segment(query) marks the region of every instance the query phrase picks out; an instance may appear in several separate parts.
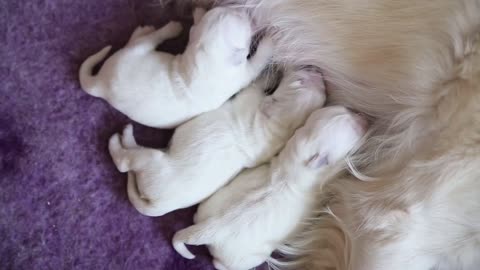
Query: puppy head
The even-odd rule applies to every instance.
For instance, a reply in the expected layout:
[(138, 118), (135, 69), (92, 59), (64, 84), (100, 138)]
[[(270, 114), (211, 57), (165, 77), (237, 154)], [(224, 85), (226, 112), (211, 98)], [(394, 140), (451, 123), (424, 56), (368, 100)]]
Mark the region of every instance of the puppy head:
[(251, 41), (253, 34), (252, 24), (248, 14), (237, 9), (222, 7), (217, 7), (207, 12), (203, 17), (190, 31), (190, 44), (194, 44), (196, 49), (204, 52), (213, 57), (220, 57), (226, 60), (233, 65), (239, 65), (247, 62)]
[(294, 129), (301, 125), (314, 110), (322, 107), (326, 100), (325, 87), (322, 75), (317, 70), (310, 68), (305, 68), (294, 71), (287, 72), (276, 90), (273, 94), (265, 98), (261, 106), (261, 110), (266, 116), (275, 121)]
[(304, 126), (297, 130), (292, 138), (288, 143), (286, 148), (290, 150), (288, 153), (292, 155), (296, 162), (300, 162), (311, 169), (316, 169), (336, 162), (344, 158), (357, 144), (365, 134), (368, 128), (368, 124), (365, 118), (341, 106), (329, 106), (316, 111), (309, 117)]

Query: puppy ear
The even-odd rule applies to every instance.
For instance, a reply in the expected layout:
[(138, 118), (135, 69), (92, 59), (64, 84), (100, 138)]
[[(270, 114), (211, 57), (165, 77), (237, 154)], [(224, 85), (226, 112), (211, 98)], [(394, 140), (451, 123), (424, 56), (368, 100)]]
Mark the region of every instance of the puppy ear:
[(231, 63), (235, 66), (237, 66), (247, 61), (248, 51), (247, 49), (241, 49), (235, 48), (232, 53), (230, 57), (230, 59)]
[(328, 161), (328, 156), (324, 155), (320, 155), (318, 153), (311, 157), (307, 163), (307, 167), (311, 168), (312, 169), (317, 169), (323, 166), (325, 166), (329, 164)]

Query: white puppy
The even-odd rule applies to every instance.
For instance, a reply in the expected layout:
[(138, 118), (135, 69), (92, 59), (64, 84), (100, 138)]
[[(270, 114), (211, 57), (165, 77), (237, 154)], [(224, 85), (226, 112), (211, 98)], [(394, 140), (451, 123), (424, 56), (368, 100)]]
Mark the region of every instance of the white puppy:
[(112, 136), (109, 145), (110, 153), (119, 171), (124, 172), (130, 171), (128, 182), (128, 193), (130, 201), (140, 213), (150, 216), (160, 216), (177, 209), (188, 207), (198, 203), (212, 194), (226, 183), (244, 168), (251, 168), (267, 161), (279, 151), (297, 128), (302, 125), (310, 113), (323, 105), (325, 100), (324, 83), (321, 75), (315, 71), (305, 69), (288, 73), (283, 79), (278, 88), (272, 96), (265, 96), (263, 87), (254, 84), (218, 109), (195, 118), (180, 126), (175, 132), (167, 152), (136, 146), (130, 127), (125, 130), (122, 143), (119, 134)]
[(178, 36), (183, 28), (179, 22), (171, 22), (156, 31), (151, 27), (137, 27), (126, 46), (107, 59), (97, 76), (91, 76), (92, 68), (106, 57), (112, 46), (109, 46), (87, 59), (80, 68), (80, 82), (83, 89), (91, 95), (105, 99), (114, 107), (135, 121), (149, 126), (161, 128), (172, 128), (199, 114), (218, 108), (235, 93), (255, 79), (268, 62), (271, 55), (271, 42), (266, 39), (261, 42), (255, 55), (247, 61), (253, 33), (251, 23), (247, 14), (228, 8), (214, 8), (203, 15), (204, 11), (198, 8), (194, 12), (194, 25), (190, 32), (190, 41), (184, 53), (177, 56), (155, 50), (157, 46), (165, 40)]
[(207, 244), (214, 258), (214, 266), (221, 270), (244, 270), (257, 266), (269, 258), (271, 253), (291, 234), (308, 212), (313, 198), (313, 186), (324, 180), (328, 165), (340, 161), (355, 145), (366, 132), (366, 120), (339, 105), (318, 110), (310, 116), (304, 127), (299, 129), (276, 158), (269, 164), (242, 172), (228, 185), (221, 189), (205, 202), (200, 205), (194, 220), (196, 224), (178, 232), (173, 239), (174, 248), (183, 256), (190, 259), (195, 257), (185, 248), (185, 243), (194, 245)]

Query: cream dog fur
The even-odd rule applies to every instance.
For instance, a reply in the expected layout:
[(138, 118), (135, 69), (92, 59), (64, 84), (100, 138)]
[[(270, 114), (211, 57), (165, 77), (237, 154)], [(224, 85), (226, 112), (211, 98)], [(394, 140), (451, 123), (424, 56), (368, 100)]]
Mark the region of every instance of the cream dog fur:
[(203, 15), (204, 10), (196, 8), (194, 12), (194, 25), (190, 32), (190, 41), (184, 53), (176, 56), (155, 50), (156, 46), (168, 39), (176, 37), (183, 30), (179, 22), (171, 22), (156, 31), (151, 27), (137, 27), (126, 46), (107, 59), (97, 75), (91, 76), (92, 68), (106, 57), (112, 46), (108, 46), (87, 59), (82, 65), (79, 73), (81, 86), (89, 94), (107, 100), (114, 107), (135, 121), (150, 126), (160, 128), (172, 128), (199, 114), (218, 108), (229, 98), (256, 78), (269, 61), (272, 45), (268, 38), (261, 42), (255, 55), (247, 61), (253, 32), (251, 22), (246, 13), (227, 8), (214, 8)]
[(256, 84), (249, 87), (218, 109), (201, 115), (182, 125), (175, 131), (168, 150), (164, 151), (135, 146), (131, 128), (127, 128), (123, 136), (123, 146), (119, 134), (111, 137), (109, 147), (110, 153), (119, 171), (124, 172), (129, 171), (128, 190), (129, 199), (136, 209), (144, 215), (153, 216), (160, 216), (177, 209), (191, 206), (210, 196), (244, 168), (251, 168), (267, 161), (279, 151), (297, 128), (302, 125), (310, 113), (322, 106), (325, 101), (324, 83), (322, 77), (318, 72), (307, 69), (301, 69), (286, 74), (273, 95), (265, 97), (264, 88)]
[(268, 164), (242, 172), (228, 185), (219, 190), (199, 207), (194, 220), (196, 224), (176, 233), (173, 239), (174, 248), (185, 258), (193, 259), (194, 255), (185, 247), (185, 243), (196, 245), (207, 244), (214, 258), (214, 266), (220, 270), (245, 270), (258, 266), (270, 257), (271, 253), (288, 237), (311, 210), (315, 185), (322, 181), (330, 166), (344, 158), (347, 152), (351, 151), (366, 132), (366, 120), (343, 107), (333, 106), (318, 110), (311, 115), (304, 126), (296, 131), (279, 155)]
[(363, 1), (349, 0), (224, 0), (216, 2), (233, 2), (251, 10), (254, 21), (274, 32), (275, 60), (290, 65), (312, 63), (321, 68), (327, 82), (330, 101), (368, 114), (372, 119), (369, 138), (360, 150), (350, 158), (354, 176), (344, 176), (332, 180), (318, 198), (316, 212), (327, 211), (328, 215), (312, 215), (310, 227), (298, 236), (287, 251), (295, 259), (283, 267), (302, 270), (345, 269), (358, 270), (435, 269), (462, 270), (477, 269), (480, 264), (480, 187), (480, 116), (480, 0), (367, 0)]

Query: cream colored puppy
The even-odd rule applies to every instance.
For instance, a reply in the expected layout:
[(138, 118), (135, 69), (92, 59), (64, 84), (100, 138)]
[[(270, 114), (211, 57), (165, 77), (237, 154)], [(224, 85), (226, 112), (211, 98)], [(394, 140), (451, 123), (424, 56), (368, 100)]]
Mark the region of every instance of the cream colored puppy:
[(287, 73), (273, 95), (265, 97), (264, 89), (257, 84), (252, 85), (218, 109), (195, 118), (182, 125), (175, 131), (168, 150), (164, 151), (136, 146), (130, 127), (125, 130), (122, 143), (119, 135), (112, 136), (109, 145), (110, 154), (120, 172), (129, 172), (128, 193), (130, 201), (138, 211), (147, 216), (161, 216), (174, 210), (191, 206), (198, 203), (212, 194), (245, 168), (251, 168), (267, 161), (279, 151), (297, 128), (303, 124), (309, 114), (323, 105), (325, 100), (324, 83), (321, 75), (315, 71), (305, 69)]
[(171, 22), (156, 31), (151, 27), (137, 27), (126, 46), (107, 59), (97, 75), (91, 76), (92, 68), (106, 57), (112, 46), (109, 46), (87, 59), (80, 68), (80, 82), (83, 89), (91, 95), (105, 99), (114, 107), (135, 121), (150, 126), (160, 128), (172, 128), (199, 114), (218, 108), (229, 98), (256, 78), (269, 61), (272, 44), (268, 39), (261, 42), (255, 55), (247, 61), (253, 32), (251, 22), (246, 13), (228, 8), (215, 8), (205, 13), (201, 8), (194, 11), (194, 25), (190, 32), (190, 41), (184, 53), (179, 56), (156, 51), (156, 47), (165, 40), (178, 36), (183, 28), (179, 22)]
[(214, 266), (220, 270), (245, 270), (257, 266), (269, 258), (271, 253), (291, 234), (308, 212), (312, 203), (314, 186), (323, 180), (329, 164), (334, 164), (343, 158), (358, 142), (366, 132), (366, 120), (343, 107), (333, 106), (318, 110), (310, 116), (304, 127), (300, 128), (288, 142), (279, 155), (268, 164), (242, 172), (228, 185), (217, 192), (200, 206), (195, 217), (195, 225), (180, 231), (173, 237), (173, 246), (185, 258), (191, 259), (195, 256), (186, 249), (185, 243), (194, 245), (207, 244), (214, 258)]

